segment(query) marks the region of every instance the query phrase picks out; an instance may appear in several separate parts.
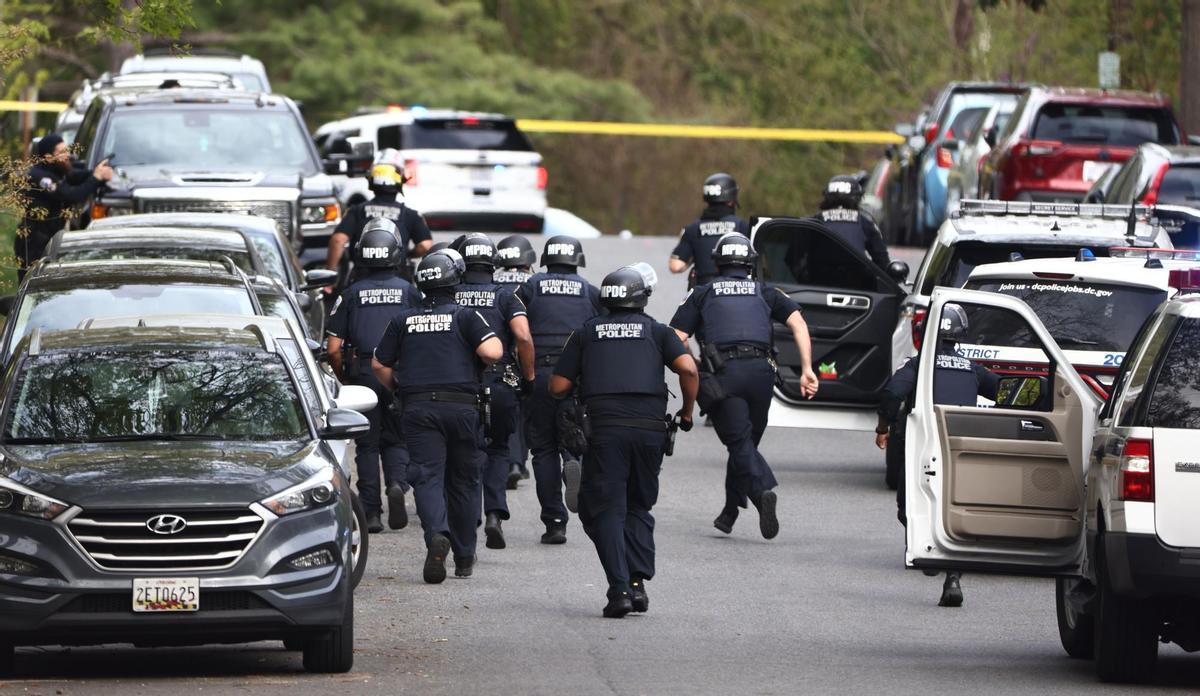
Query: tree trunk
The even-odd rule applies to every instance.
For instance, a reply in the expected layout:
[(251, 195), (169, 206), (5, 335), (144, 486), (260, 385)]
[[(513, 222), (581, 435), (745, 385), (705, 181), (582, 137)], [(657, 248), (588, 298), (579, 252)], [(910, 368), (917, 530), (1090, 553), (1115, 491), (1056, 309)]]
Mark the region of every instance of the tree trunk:
[(1183, 0), (1180, 78), (1180, 115), (1185, 132), (1192, 134), (1200, 134), (1200, 85), (1195, 78), (1200, 74), (1200, 0)]

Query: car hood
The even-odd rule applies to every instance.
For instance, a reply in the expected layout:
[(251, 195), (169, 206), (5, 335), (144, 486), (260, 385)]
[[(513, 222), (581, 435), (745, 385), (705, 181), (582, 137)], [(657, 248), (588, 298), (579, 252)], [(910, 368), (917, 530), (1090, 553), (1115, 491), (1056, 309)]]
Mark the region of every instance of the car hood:
[(203, 186), (262, 187), (297, 187), (302, 176), (295, 169), (262, 170), (238, 169), (224, 170), (197, 170), (185, 166), (177, 167), (157, 165), (138, 165), (122, 166), (118, 164), (119, 174), (107, 186), (115, 192), (131, 191), (137, 188), (161, 188)]
[(13, 481), (67, 503), (86, 507), (136, 507), (170, 505), (199, 505), (250, 504), (303, 481), (331, 462), (321, 455), (316, 443), (211, 443), (139, 442), (123, 443), (20, 446), (6, 446), (2, 451), (4, 458), (0, 473)]

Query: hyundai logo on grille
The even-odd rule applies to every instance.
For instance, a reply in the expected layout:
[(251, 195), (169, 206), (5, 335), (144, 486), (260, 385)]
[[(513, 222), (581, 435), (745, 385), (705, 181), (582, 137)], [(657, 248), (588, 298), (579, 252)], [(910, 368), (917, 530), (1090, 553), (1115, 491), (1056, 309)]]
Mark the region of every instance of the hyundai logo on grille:
[(187, 521), (178, 515), (164, 514), (150, 518), (146, 523), (147, 528), (155, 534), (166, 535), (171, 535), (181, 533), (187, 526)]

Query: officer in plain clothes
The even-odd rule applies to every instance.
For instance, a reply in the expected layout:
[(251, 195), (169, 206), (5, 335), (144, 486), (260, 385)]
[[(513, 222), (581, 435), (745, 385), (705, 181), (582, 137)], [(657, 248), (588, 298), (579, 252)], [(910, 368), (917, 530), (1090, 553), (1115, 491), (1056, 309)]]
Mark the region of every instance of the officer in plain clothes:
[(604, 617), (621, 618), (631, 611), (642, 612), (649, 610), (645, 584), (655, 573), (654, 519), (650, 512), (658, 498), (660, 472), (670, 426), (663, 366), (677, 373), (684, 405), (676, 414), (681, 428), (690, 431), (698, 381), (697, 367), (683, 342), (667, 327), (643, 313), (656, 278), (652, 269), (645, 263), (623, 267), (606, 276), (601, 287), (601, 299), (610, 314), (589, 319), (570, 337), (554, 370), (549, 392), (557, 398), (566, 397), (578, 386), (589, 430), (579, 495), (579, 514), (585, 530), (595, 545), (608, 582), (607, 603), (603, 610)]
[[(522, 285), (533, 275), (533, 268), (537, 260), (536, 253), (528, 239), (522, 234), (507, 236), (497, 243), (496, 268), (493, 279), (502, 286), (515, 292)], [(528, 479), (530, 475), (526, 462), (529, 456), (529, 450), (525, 441), (524, 427), (519, 427), (510, 441), (512, 463), (507, 480), (507, 490), (516, 490), (520, 480)], [(520, 402), (517, 408), (518, 423), (525, 423)]]
[(839, 175), (829, 181), (824, 191), (820, 213), (813, 217), (820, 221), (853, 248), (869, 256), (878, 267), (887, 270), (890, 260), (887, 248), (878, 225), (866, 212), (859, 209), (864, 192), (857, 176)]
[[(398, 237), (403, 255), (401, 263), (397, 264), (397, 270), (407, 278), (408, 272), (409, 245), (413, 245), (411, 256), (420, 257), (428, 252), (433, 244), (431, 233), (423, 217), (399, 199), (404, 181), (404, 167), (402, 158), (396, 150), (389, 148), (380, 152), (376, 162), (369, 173), (369, 186), (375, 198), (348, 207), (330, 239), (327, 254), (327, 269), (339, 270), (344, 250), (348, 244), (353, 246), (369, 220), (382, 219), (390, 220), (396, 226)], [(328, 286), (325, 292), (333, 292), (333, 286)]]
[(457, 305), (454, 294), (466, 271), (460, 254), (448, 249), (425, 255), (416, 272), (417, 286), (425, 295), (419, 307), (401, 310), (390, 322), (374, 354), (373, 369), (381, 385), (397, 385), (404, 408), (402, 423), (410, 454), (410, 480), (428, 548), (422, 576), (427, 583), (441, 583), (446, 577), (445, 560), (453, 551), (456, 577), (472, 575), (476, 548), (476, 532), (481, 504), (481, 472), (485, 460), (480, 409), (480, 371), (502, 357), (504, 347), (495, 331), (478, 311)]
[(800, 390), (811, 399), (818, 389), (818, 380), (813, 370), (809, 331), (796, 303), (777, 289), (769, 288), (749, 277), (757, 254), (746, 237), (733, 232), (719, 239), (711, 256), (721, 275), (711, 283), (693, 288), (670, 322), (682, 341), (695, 334), (701, 346), (701, 373), (700, 407), (711, 416), (716, 432), (728, 451), (725, 505), (713, 526), (729, 535), (741, 507), (746, 507), (747, 498), (759, 510), (761, 535), (769, 540), (778, 534), (776, 479), (757, 447), (765, 430), (776, 377), (776, 368), (772, 352), (772, 320), (785, 324), (791, 330), (803, 365)]
[(563, 496), (564, 476), (569, 488), (577, 489), (580, 474), (579, 463), (571, 458), (564, 462), (560, 447), (557, 421), (566, 404), (553, 398), (548, 391), (550, 378), (568, 337), (587, 320), (603, 312), (598, 290), (575, 271), (586, 263), (581, 243), (572, 236), (558, 235), (546, 240), (541, 262), (547, 271), (531, 276), (516, 292), (526, 306), (536, 351), (536, 381), (531, 394), (525, 401), (526, 441), (531, 450), (537, 493), (546, 530), (540, 539), (543, 544), (565, 544), (568, 513)]
[(59, 134), (48, 134), (33, 146), (34, 162), (27, 174), (27, 189), (23, 192), (27, 197), (23, 219), (14, 240), (14, 251), (18, 261), (18, 280), (22, 279), (31, 264), (44, 256), (46, 246), (51, 238), (62, 229), (73, 215), (75, 206), (82, 204), (106, 182), (113, 178), (114, 172), (105, 159), (90, 172), (72, 172), (69, 148)]
[(504, 549), (506, 545), (501, 523), (510, 517), (507, 501), (507, 481), (510, 470), (516, 463), (512, 461), (510, 440), (520, 426), (518, 406), (520, 390), (524, 384), (530, 389), (535, 379), (534, 362), (534, 346), (524, 305), (515, 293), (494, 281), (496, 247), (485, 234), (468, 234), (461, 242), (458, 249), (463, 257), (466, 268), (464, 282), (456, 288), (455, 300), (460, 306), (478, 310), (493, 328), (504, 345), (504, 356), (485, 370), (482, 384), (490, 393), (490, 427), (488, 432), (487, 461), (483, 473), (483, 505), (486, 546), (491, 549)]
[[(974, 363), (957, 351), (956, 343), (966, 338), (969, 326), (965, 310), (957, 304), (945, 304), (943, 308), (937, 350), (933, 388), (933, 402), (938, 405), (975, 406), (979, 395), (995, 401), (1000, 378), (985, 368)], [(910, 403), (916, 389), (920, 354), (908, 360), (889, 380), (885, 386), (878, 411), (879, 421), (876, 430), (876, 444), (882, 451), (893, 446), (904, 452), (905, 439), (903, 403)], [(959, 607), (963, 601), (960, 572), (947, 572), (938, 606)], [(905, 506), (906, 477), (901, 475), (897, 491), (898, 516), (902, 524), (907, 525)]]
[(710, 283), (719, 272), (712, 262), (712, 251), (718, 239), (728, 233), (737, 232), (748, 238), (750, 234), (749, 222), (735, 214), (738, 203), (739, 188), (733, 177), (725, 173), (715, 173), (705, 180), (702, 191), (706, 206), (699, 219), (682, 229), (679, 241), (669, 260), (669, 270), (673, 273), (681, 273), (694, 266), (688, 287)]

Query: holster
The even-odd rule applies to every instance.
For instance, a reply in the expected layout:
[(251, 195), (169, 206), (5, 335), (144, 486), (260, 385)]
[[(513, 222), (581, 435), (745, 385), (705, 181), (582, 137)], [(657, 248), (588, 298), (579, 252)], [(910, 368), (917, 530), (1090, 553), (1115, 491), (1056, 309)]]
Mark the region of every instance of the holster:
[(667, 428), (665, 441), (663, 450), (664, 456), (673, 456), (675, 445), (676, 437), (679, 427), (673, 418), (669, 414), (665, 418), (667, 424)]
[(725, 367), (725, 360), (715, 345), (704, 342), (701, 346), (701, 364), (710, 372), (714, 374), (718, 373)]
[(486, 386), (481, 389), (479, 403), (479, 409), (480, 419), (485, 438), (489, 444), (493, 441), (493, 429), (491, 405), (491, 388)]
[(718, 376), (712, 372), (704, 370), (699, 373), (699, 386), (696, 400), (702, 414), (711, 413), (714, 407), (728, 396), (719, 380)]
[(558, 411), (556, 424), (558, 433), (559, 445), (575, 457), (582, 457), (587, 451), (589, 432), (590, 428), (585, 406), (577, 401)]

